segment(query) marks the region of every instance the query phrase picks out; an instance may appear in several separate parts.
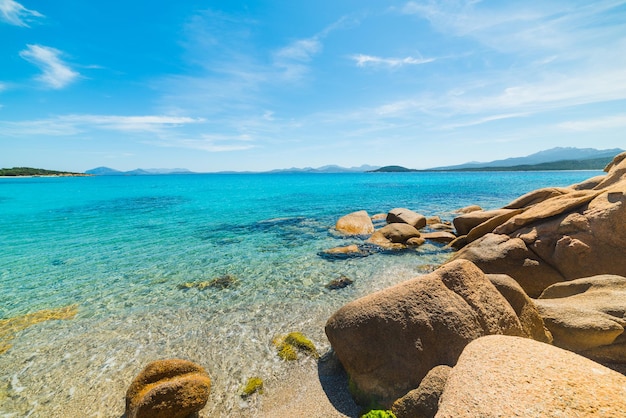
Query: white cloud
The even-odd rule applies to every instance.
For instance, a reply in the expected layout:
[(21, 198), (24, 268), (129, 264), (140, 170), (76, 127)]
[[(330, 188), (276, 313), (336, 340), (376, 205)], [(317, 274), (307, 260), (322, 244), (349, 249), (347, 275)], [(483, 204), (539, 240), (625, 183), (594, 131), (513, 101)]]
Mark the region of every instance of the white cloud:
[(22, 5), (12, 0), (0, 0), (0, 19), (10, 24), (17, 26), (28, 27), (27, 21), (28, 23), (35, 18), (45, 17), (42, 14), (36, 11), (27, 9)]
[(626, 128), (626, 114), (612, 116), (592, 119), (571, 121), (561, 123), (557, 125), (558, 128), (569, 131), (595, 131), (605, 129)]
[(38, 45), (33, 45), (29, 44), (26, 49), (20, 52), (20, 56), (24, 59), (40, 68), (43, 73), (36, 78), (47, 86), (54, 89), (61, 89), (72, 83), (80, 74), (74, 71), (65, 63), (60, 58), (62, 52), (54, 48)]
[(80, 125), (87, 125), (104, 129), (128, 132), (140, 131), (147, 132), (155, 132), (167, 128), (179, 127), (184, 125), (203, 122), (205, 119), (187, 117), (155, 115), (145, 116), (126, 116), (104, 115), (70, 115), (60, 117), (59, 120)]
[(71, 136), (95, 130), (111, 130), (129, 133), (159, 133), (171, 128), (178, 128), (186, 125), (204, 122), (204, 119), (187, 117), (160, 115), (136, 116), (101, 115), (62, 115), (54, 118), (14, 122), (0, 121), (3, 134), (10, 136), (27, 136), (31, 135), (52, 136)]
[(282, 76), (289, 81), (297, 81), (301, 79), (308, 73), (309, 69), (308, 63), (312, 60), (314, 56), (322, 50), (322, 44), (316, 36), (312, 38), (297, 40), (282, 48), (274, 53), (274, 65), (283, 71)]
[(435, 61), (435, 58), (408, 57), (402, 58), (385, 58), (361, 54), (359, 54), (351, 57), (359, 67), (364, 67), (369, 65), (374, 66), (382, 66), (394, 68), (409, 65), (419, 65)]
[(320, 51), (322, 47), (320, 41), (314, 37), (309, 39), (304, 39), (295, 41), (283, 48), (277, 51), (275, 55), (279, 59), (285, 59), (304, 62), (310, 61), (314, 55)]

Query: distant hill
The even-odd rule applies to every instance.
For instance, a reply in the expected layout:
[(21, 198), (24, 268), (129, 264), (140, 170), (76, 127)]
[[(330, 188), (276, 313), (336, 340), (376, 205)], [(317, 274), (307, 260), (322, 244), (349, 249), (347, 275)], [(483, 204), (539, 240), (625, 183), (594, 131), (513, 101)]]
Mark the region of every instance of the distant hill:
[(380, 172), (411, 172), (422, 171), (420, 170), (411, 169), (401, 166), (394, 165), (390, 166), (387, 166), (381, 167), (377, 169), (368, 171), (369, 172), (375, 172), (373, 173)]
[[(490, 167), (468, 168), (445, 170), (448, 171), (545, 171), (568, 170), (600, 170), (607, 166), (606, 165), (612, 161), (613, 157), (600, 158), (583, 160), (566, 160), (551, 162), (529, 165), (521, 165), (506, 167)], [(442, 170), (433, 170), (437, 172)]]
[(176, 168), (172, 169), (137, 169), (129, 171), (121, 171), (117, 170), (107, 167), (98, 167), (93, 169), (87, 170), (86, 173), (99, 176), (128, 176), (151, 175), (178, 174), (195, 174), (187, 169)]
[(22, 177), (25, 176), (85, 176), (85, 173), (80, 173), (60, 171), (42, 169), (38, 168), (24, 167), (14, 167), (12, 168), (4, 168), (0, 169), (0, 176)]
[[(576, 161), (597, 160), (596, 164), (589, 169), (604, 168), (598, 166), (600, 159), (609, 159), (608, 162), (616, 155), (624, 151), (618, 148), (613, 149), (599, 150), (591, 148), (557, 147), (523, 157), (510, 158), (502, 160), (497, 160), (489, 162), (471, 162), (459, 165), (432, 168), (431, 170), (440, 170), (444, 171), (457, 170), (470, 170), (490, 168), (503, 168), (525, 166), (529, 169), (533, 166), (546, 163), (553, 163), (559, 161)], [(536, 170), (541, 170), (541, 168), (533, 168)], [(567, 169), (565, 168), (552, 168), (555, 169)], [(571, 165), (570, 162), (565, 165)]]

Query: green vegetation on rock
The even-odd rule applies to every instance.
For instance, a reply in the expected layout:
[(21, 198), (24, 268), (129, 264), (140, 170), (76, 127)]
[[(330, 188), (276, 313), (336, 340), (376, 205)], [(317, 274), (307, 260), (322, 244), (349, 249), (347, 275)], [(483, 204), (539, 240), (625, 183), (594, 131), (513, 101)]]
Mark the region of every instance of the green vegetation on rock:
[(319, 354), (313, 342), (301, 333), (299, 332), (292, 332), (288, 334), (274, 338), (273, 343), (278, 350), (277, 354), (281, 359), (289, 361), (298, 359), (298, 352), (311, 356), (315, 358), (319, 358)]
[(241, 395), (242, 398), (246, 398), (250, 396), (255, 393), (263, 394), (263, 380), (258, 377), (252, 377), (248, 379), (248, 380), (245, 386), (243, 387)]
[(362, 418), (396, 418), (392, 411), (388, 410), (370, 410), (365, 414), (360, 417)]

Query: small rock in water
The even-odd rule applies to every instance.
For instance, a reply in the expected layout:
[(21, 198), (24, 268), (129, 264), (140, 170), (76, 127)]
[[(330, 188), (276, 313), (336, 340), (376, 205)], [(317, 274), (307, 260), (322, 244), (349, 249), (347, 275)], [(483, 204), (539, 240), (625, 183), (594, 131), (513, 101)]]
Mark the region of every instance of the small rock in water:
[(186, 282), (178, 285), (178, 289), (185, 290), (195, 288), (199, 290), (204, 290), (208, 288), (224, 289), (233, 287), (238, 284), (238, 280), (235, 276), (229, 275), (223, 275), (208, 281), (192, 282)]
[(330, 281), (325, 287), (330, 290), (336, 290), (341, 289), (353, 284), (354, 281), (344, 275), (341, 275), (341, 276), (337, 278)]

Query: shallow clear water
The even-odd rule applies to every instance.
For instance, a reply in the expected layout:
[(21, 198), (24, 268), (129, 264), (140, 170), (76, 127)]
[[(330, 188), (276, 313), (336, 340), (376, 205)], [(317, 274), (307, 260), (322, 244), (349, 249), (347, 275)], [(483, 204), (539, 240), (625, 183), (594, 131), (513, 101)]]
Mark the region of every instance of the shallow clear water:
[[(371, 215), (404, 206), (429, 216), (436, 215), (451, 221), (455, 209), (472, 204), (494, 209), (533, 189), (548, 186), (567, 186), (601, 173), (585, 172), (330, 174), (214, 175), (0, 179), (0, 318), (9, 318), (40, 310), (78, 304), (78, 315), (72, 320), (43, 322), (18, 333), (9, 351), (0, 355), (0, 417), (119, 416), (123, 413), (125, 391), (132, 378), (152, 359), (172, 357), (188, 358), (206, 367), (214, 383), (206, 416), (249, 416), (253, 408), (237, 396), (240, 385), (253, 374), (275, 381), (291, 367), (278, 359), (271, 343), (273, 336), (297, 330), (309, 335), (322, 351), (329, 346), (322, 330), (328, 316), (347, 301), (417, 275), (446, 260), (450, 253), (439, 245), (427, 244), (418, 249), (394, 254), (375, 254), (365, 258), (331, 261), (317, 255), (323, 249), (359, 242), (331, 233), (336, 219), (347, 213), (365, 208)], [(236, 285), (225, 289), (180, 289), (182, 283), (206, 281), (229, 273), (237, 279)], [(324, 284), (343, 274), (356, 281), (353, 286), (337, 291), (327, 291)]]

